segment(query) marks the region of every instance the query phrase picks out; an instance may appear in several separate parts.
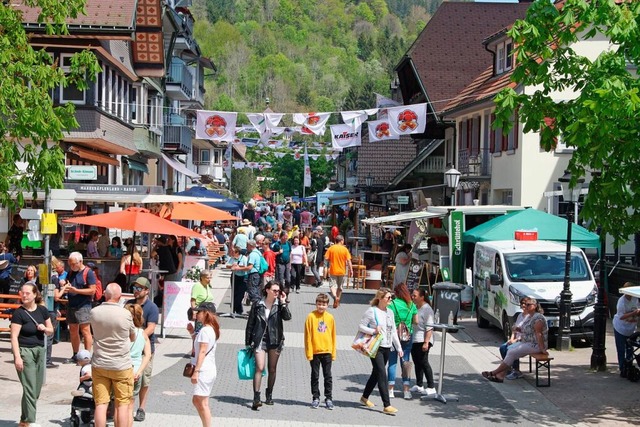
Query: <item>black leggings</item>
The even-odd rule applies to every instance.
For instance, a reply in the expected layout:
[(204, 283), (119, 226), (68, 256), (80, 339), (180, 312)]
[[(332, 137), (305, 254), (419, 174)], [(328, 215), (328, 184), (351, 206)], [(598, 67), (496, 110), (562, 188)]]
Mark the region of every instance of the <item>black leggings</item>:
[(433, 372), (428, 360), (429, 351), (433, 345), (430, 342), (427, 351), (422, 350), (423, 343), (418, 342), (412, 344), (411, 351), (411, 355), (413, 359), (417, 386), (422, 387), (423, 385), (423, 373), (426, 378), (428, 388), (434, 388)]
[[(268, 361), (267, 365), (268, 375), (267, 389), (272, 390), (276, 380), (276, 376), (277, 366), (280, 354), (280, 348), (275, 348), (273, 349), (268, 349), (265, 354), (264, 352), (264, 356)], [(261, 387), (262, 376), (262, 372), (264, 368), (264, 364), (261, 370), (259, 366), (256, 358), (256, 368), (253, 380), (253, 384), (254, 392), (259, 392)]]
[(291, 284), (292, 289), (298, 290), (300, 289), (300, 285), (305, 271), (304, 266), (303, 264), (293, 264), (291, 265), (292, 269), (292, 286)]
[(377, 384), (379, 392), (383, 402), (384, 407), (390, 406), (388, 383), (386, 366), (389, 358), (390, 348), (380, 347), (375, 358), (371, 359), (372, 367), (372, 372), (366, 384), (363, 394), (364, 398), (368, 399), (376, 384)]

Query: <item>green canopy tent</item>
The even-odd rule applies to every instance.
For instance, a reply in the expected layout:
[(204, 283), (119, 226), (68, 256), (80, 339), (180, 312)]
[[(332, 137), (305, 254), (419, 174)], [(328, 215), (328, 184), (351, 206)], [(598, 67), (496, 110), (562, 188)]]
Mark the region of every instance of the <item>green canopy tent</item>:
[[(463, 235), (463, 243), (473, 243), (486, 241), (509, 240), (514, 239), (516, 230), (530, 230), (537, 229), (538, 235), (538, 240), (544, 240), (562, 242), (566, 242), (567, 228), (567, 220), (532, 208), (516, 211), (497, 217), (467, 231)], [(572, 245), (582, 248), (600, 248), (600, 236), (576, 224), (572, 224)]]

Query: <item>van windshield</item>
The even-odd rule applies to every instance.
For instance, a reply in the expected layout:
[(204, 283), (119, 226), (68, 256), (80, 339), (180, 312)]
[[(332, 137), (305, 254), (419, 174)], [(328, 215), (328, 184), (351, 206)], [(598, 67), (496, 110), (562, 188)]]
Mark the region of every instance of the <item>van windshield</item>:
[[(565, 252), (550, 252), (548, 253), (525, 253), (505, 254), (506, 272), (509, 278), (513, 282), (534, 282), (563, 281), (565, 268)], [(572, 253), (571, 259), (570, 280), (575, 281), (584, 281), (591, 280), (588, 266), (585, 261), (584, 257), (578, 253)]]

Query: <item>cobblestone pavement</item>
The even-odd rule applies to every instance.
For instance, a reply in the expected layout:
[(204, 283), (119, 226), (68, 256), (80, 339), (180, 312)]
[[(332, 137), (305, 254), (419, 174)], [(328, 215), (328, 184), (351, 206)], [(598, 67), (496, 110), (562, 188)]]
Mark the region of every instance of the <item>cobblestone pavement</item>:
[[(371, 368), (370, 360), (349, 348), (359, 321), (374, 291), (350, 289), (344, 292), (341, 307), (329, 310), (335, 317), (338, 330), (338, 353), (333, 368), (335, 410), (311, 409), (310, 369), (303, 350), (303, 323), (308, 313), (315, 308), (315, 295), (328, 289), (303, 286), (300, 294), (292, 294), (290, 308), (294, 319), (285, 323), (286, 344), (279, 363), (274, 395), (275, 406), (262, 406), (259, 411), (251, 411), (252, 387), (250, 381), (239, 381), (236, 372), (236, 353), (244, 344), (245, 319), (221, 318), (221, 339), (216, 350), (218, 376), (213, 389), (210, 405), (216, 426), (237, 426), (251, 420), (260, 420), (262, 425), (285, 426), (326, 425), (413, 426), (425, 421), (440, 426), (456, 426), (467, 420), (479, 425), (579, 425), (583, 423), (601, 423), (605, 425), (633, 425), (639, 421), (633, 409), (637, 401), (616, 396), (637, 395), (639, 385), (620, 380), (613, 374), (586, 376), (586, 389), (579, 376), (589, 362), (590, 348), (556, 355), (551, 389), (536, 388), (531, 374), (524, 380), (493, 384), (483, 379), (479, 373), (496, 365), (500, 333), (496, 330), (478, 330), (473, 319), (467, 318), (460, 320), (468, 329), (448, 336), (443, 392), (456, 394), (460, 399), (443, 404), (437, 401), (403, 400), (399, 394), (391, 403), (400, 410), (395, 417), (384, 415), (377, 390), (369, 398), (377, 405), (369, 410), (358, 403)], [(191, 403), (191, 383), (181, 375), (191, 344), (185, 330), (168, 329), (156, 349), (153, 377), (145, 421), (134, 425), (199, 426), (200, 422)], [(68, 425), (71, 398), (69, 391), (75, 388), (78, 370), (75, 365), (61, 365), (56, 369), (50, 369), (38, 406), (38, 422), (44, 426)], [(21, 388), (12, 365), (8, 334), (0, 334), (0, 385), (2, 392), (0, 403), (0, 426), (16, 425), (19, 414)], [(229, 311), (228, 271), (216, 270), (213, 281), (220, 312)], [(54, 361), (60, 362), (71, 355), (69, 342), (54, 345)], [(430, 356), (437, 382), (440, 353), (440, 334)], [(608, 358), (613, 362), (615, 354), (612, 343), (608, 343)], [(596, 406), (596, 399), (613, 401)], [(398, 377), (396, 389), (402, 388)], [(264, 398), (265, 378), (262, 389)]]

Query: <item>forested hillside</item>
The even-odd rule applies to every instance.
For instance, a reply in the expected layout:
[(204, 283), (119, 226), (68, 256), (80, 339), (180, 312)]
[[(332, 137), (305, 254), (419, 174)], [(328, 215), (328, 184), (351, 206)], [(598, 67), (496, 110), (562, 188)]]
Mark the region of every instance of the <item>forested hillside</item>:
[(372, 107), (375, 103), (374, 92), (387, 95), (395, 66), (419, 33), (442, 0), (194, 0), (192, 12), (196, 20), (196, 36), (204, 55), (212, 58), (219, 70), (207, 82), (207, 108), (238, 112), (263, 111), (267, 97), (272, 110), (282, 112), (315, 111), (336, 111)]

